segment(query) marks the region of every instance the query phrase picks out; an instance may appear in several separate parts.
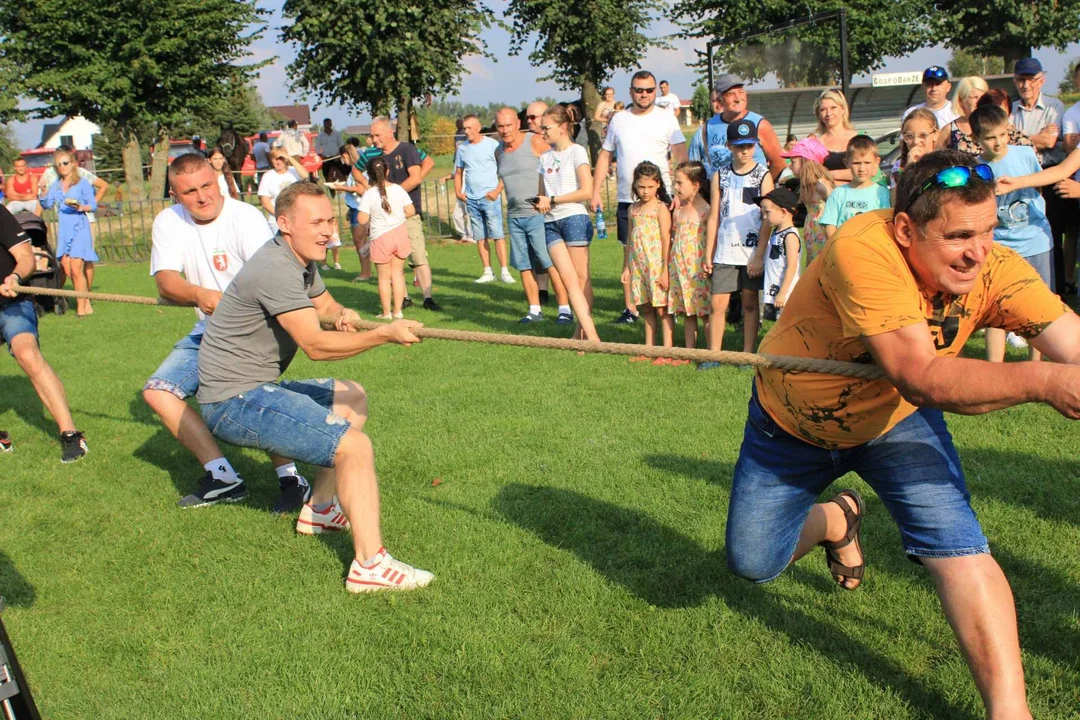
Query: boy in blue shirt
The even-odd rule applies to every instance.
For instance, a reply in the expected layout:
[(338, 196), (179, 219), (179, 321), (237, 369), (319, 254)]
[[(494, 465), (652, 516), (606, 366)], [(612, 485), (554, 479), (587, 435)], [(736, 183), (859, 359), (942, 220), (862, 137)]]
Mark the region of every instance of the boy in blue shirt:
[(876, 142), (868, 136), (858, 135), (850, 140), (847, 147), (845, 161), (852, 174), (852, 179), (849, 184), (838, 186), (830, 195), (825, 205), (820, 221), (829, 239), (833, 237), (837, 229), (845, 222), (858, 214), (891, 207), (889, 190), (875, 181), (880, 165)]
[[(1032, 265), (1046, 284), (1053, 289), (1052, 272), (1052, 231), (1046, 216), (1045, 200), (1036, 188), (1022, 188), (997, 197), (999, 223), (993, 234), (996, 242), (1015, 251)], [(1006, 176), (1019, 177), (1040, 172), (1041, 166), (1032, 147), (1009, 145), (1009, 118), (1001, 107), (990, 105), (975, 109), (969, 117), (973, 137), (981, 146), (983, 153), (980, 159), (991, 167), (996, 177)], [(1002, 329), (986, 328), (987, 359), (993, 362), (1004, 361), (1006, 334)], [(1041, 360), (1041, 354), (1032, 349), (1031, 360)], [(1014, 345), (1023, 347), (1019, 342), (1012, 341)]]

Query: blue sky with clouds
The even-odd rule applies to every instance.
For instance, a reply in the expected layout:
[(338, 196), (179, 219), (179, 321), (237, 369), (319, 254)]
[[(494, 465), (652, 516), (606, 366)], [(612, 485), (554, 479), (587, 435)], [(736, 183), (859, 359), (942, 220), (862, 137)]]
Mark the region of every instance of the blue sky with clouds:
[[(483, 36), (496, 60), (468, 56), (462, 61), (464, 72), (458, 99), (479, 104), (499, 102), (515, 105), (541, 97), (572, 98), (574, 93), (560, 89), (554, 82), (537, 80), (548, 73), (549, 68), (531, 66), (525, 54), (517, 57), (509, 56), (509, 34), (501, 28), (491, 28)], [(266, 34), (253, 48), (254, 59), (277, 58), (274, 63), (264, 68), (256, 84), (266, 104), (275, 105), (309, 101), (306, 97), (289, 92), (287, 65), (295, 55), (292, 48), (277, 41), (281, 23), (280, 0), (262, 3), (271, 13)], [(681, 97), (689, 97), (697, 74), (689, 65), (696, 59), (695, 50), (704, 50), (704, 42), (675, 40), (671, 49), (651, 49), (643, 60), (642, 67), (652, 70), (659, 78), (669, 80), (673, 91)], [(931, 48), (905, 58), (890, 58), (879, 72), (895, 72), (920, 70), (931, 64), (945, 64), (951, 53), (943, 48)], [(1049, 89), (1056, 89), (1070, 61), (1080, 55), (1080, 44), (1073, 44), (1063, 54), (1049, 49), (1035, 52), (1046, 68)], [(331, 117), (339, 128), (367, 120), (369, 114), (364, 110), (328, 106), (313, 110), (314, 118)], [(24, 147), (35, 147), (40, 139), (42, 121), (14, 124), (17, 142)], [(618, 73), (609, 81), (617, 90), (617, 97), (625, 97), (631, 73)], [(676, 29), (668, 20), (656, 19), (649, 33), (658, 36), (674, 33)], [(496, 0), (490, 4), (498, 12), (507, 4), (502, 0)], [(856, 82), (867, 82), (869, 77), (857, 78)]]

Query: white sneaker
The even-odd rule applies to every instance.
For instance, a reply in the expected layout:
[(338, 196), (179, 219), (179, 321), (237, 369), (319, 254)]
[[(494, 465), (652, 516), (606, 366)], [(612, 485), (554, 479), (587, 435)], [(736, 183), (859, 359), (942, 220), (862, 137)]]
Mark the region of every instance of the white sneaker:
[(508, 270), (503, 270), (501, 274), (501, 282), (508, 284), (512, 284), (516, 281)]
[(381, 548), (377, 554), (371, 567), (365, 567), (355, 558), (352, 563), (345, 584), (347, 590), (354, 593), (372, 592), (382, 590), (410, 590), (428, 585), (435, 578), (432, 573), (416, 568), (392, 558), (385, 548)]
[(475, 283), (480, 284), (484, 284), (491, 283), (495, 281), (495, 277), (492, 271), (489, 269), (484, 272), (481, 276), (474, 281)]
[(403, 319), (404, 317), (403, 313), (402, 312), (398, 312), (393, 314), (393, 319)]
[(1027, 341), (1022, 337), (1015, 334), (1016, 333), (1009, 332), (1007, 336), (1007, 344), (1014, 349), (1023, 349), (1028, 347)]
[(393, 320), (393, 315), (390, 313), (386, 313), (384, 314), (380, 314), (376, 316), (376, 319), (381, 320), (389, 321)]
[(321, 270), (327, 271), (331, 270), (331, 268), (328, 264), (325, 263), (320, 266)]
[(340, 263), (335, 263), (333, 267), (334, 267), (335, 270), (342, 270), (342, 267)]
[(311, 503), (305, 503), (300, 511), (296, 526), (296, 531), (301, 534), (314, 535), (350, 529), (350, 524), (343, 512), (335, 496), (333, 502), (325, 512), (316, 512)]

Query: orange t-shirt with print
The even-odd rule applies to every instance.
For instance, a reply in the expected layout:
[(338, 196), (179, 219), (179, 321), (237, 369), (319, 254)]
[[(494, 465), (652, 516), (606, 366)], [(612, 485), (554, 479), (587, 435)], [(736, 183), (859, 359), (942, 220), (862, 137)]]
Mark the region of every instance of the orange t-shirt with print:
[[(972, 333), (980, 327), (998, 327), (1031, 338), (1070, 310), (1042, 281), (1034, 269), (1014, 251), (994, 243), (973, 290), (964, 297), (935, 293), (919, 285), (895, 241), (891, 209), (866, 213), (848, 221), (804, 272), (780, 318), (761, 343), (759, 353), (821, 358), (872, 364), (873, 358), (862, 338), (893, 331), (922, 322), (927, 323), (939, 356), (956, 356)], [(903, 399), (889, 380), (863, 380), (823, 374), (760, 370), (757, 379), (758, 398), (766, 411), (788, 433), (814, 445), (830, 449), (849, 448), (881, 436), (918, 409)]]

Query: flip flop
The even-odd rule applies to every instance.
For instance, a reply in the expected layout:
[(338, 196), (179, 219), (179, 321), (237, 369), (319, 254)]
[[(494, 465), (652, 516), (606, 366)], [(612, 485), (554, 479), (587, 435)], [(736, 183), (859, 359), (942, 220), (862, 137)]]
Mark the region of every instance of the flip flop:
[[(854, 590), (861, 586), (865, 568), (865, 556), (861, 543), (861, 524), (864, 511), (863, 501), (859, 493), (853, 489), (842, 489), (829, 502), (836, 504), (843, 510), (847, 523), (847, 527), (844, 539), (835, 542), (825, 541), (819, 544), (825, 549), (827, 566), (831, 574), (842, 578), (836, 582), (842, 588), (846, 590)], [(842, 564), (834, 552), (851, 544), (854, 543), (862, 559), (859, 565), (851, 567)], [(851, 579), (859, 580), (860, 584), (853, 588), (845, 586), (844, 582)], [(855, 505), (858, 515), (851, 510), (850, 503)], [(844, 497), (851, 502), (841, 501)]]

